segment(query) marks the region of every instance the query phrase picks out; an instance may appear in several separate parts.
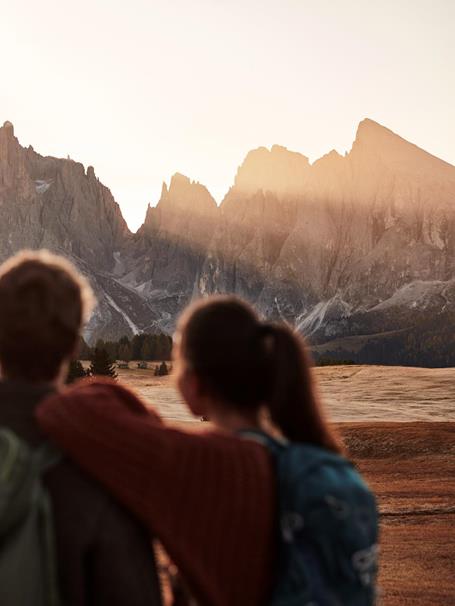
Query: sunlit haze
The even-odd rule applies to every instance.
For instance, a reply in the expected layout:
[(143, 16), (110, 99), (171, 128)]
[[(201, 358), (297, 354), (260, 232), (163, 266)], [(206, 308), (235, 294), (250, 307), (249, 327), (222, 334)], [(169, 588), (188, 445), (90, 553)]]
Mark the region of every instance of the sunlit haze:
[(1, 82), (0, 121), (12, 120), (18, 140), (44, 154), (71, 158), (93, 166), (99, 179), (110, 187), (133, 231), (142, 223), (147, 205), (158, 202), (162, 182), (178, 171), (204, 184), (219, 203), (232, 183), (239, 164), (250, 149), (277, 144), (305, 153), (313, 160), (334, 148), (341, 152), (350, 149), (358, 122), (368, 116), (446, 161), (455, 163), (455, 2), (448, 0), (363, 2), (359, 0), (331, 1), (202, 0), (186, 1), (40, 0), (1, 1), (0, 29)]

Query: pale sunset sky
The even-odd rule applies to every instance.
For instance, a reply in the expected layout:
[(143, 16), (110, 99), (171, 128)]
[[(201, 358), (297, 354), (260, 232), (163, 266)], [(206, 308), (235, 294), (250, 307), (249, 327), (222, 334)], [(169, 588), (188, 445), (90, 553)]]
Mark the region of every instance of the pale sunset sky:
[(443, 159), (455, 165), (455, 0), (147, 0), (7, 0), (0, 0), (0, 124), (10, 119), (20, 142), (43, 154), (71, 158), (95, 167), (96, 175), (111, 189), (133, 231), (142, 223), (147, 204), (158, 202), (162, 182), (178, 171), (205, 185), (219, 203), (232, 183), (239, 164), (250, 149), (277, 143), (315, 159), (334, 148), (342, 153), (350, 149), (358, 122), (368, 116)]

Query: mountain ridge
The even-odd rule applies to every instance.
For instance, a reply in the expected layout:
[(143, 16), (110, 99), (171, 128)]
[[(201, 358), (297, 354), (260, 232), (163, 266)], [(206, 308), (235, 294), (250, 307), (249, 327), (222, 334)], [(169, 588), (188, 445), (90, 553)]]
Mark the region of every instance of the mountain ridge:
[[(179, 312), (190, 300), (213, 293), (235, 293), (248, 299), (269, 319), (283, 319), (304, 332), (317, 346), (357, 334), (389, 333), (414, 322), (416, 331), (435, 315), (450, 318), (455, 306), (455, 289), (430, 286), (430, 282), (448, 283), (455, 278), (455, 168), (368, 118), (360, 123), (351, 150), (344, 155), (332, 150), (311, 164), (306, 156), (278, 145), (251, 150), (240, 165), (230, 188), (219, 206), (205, 186), (177, 172), (163, 188), (157, 206), (148, 206), (144, 222), (136, 233), (131, 233), (111, 192), (99, 181), (93, 168), (70, 160), (41, 156), (32, 149), (20, 146), (9, 121), (0, 130), (0, 261), (20, 248), (46, 246), (70, 257), (92, 280), (100, 305), (87, 331), (88, 339), (112, 338), (145, 330), (172, 332)], [(433, 301), (426, 311), (419, 306), (402, 309), (399, 292), (417, 282), (427, 285), (423, 296)]]

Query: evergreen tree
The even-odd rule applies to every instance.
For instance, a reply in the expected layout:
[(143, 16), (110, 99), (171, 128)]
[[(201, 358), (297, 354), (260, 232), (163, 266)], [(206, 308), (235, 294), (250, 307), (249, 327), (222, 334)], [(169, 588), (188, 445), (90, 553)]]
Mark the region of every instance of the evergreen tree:
[(126, 336), (122, 336), (119, 341), (119, 345), (130, 345), (130, 341), (128, 337)]
[(162, 361), (159, 367), (158, 368), (158, 376), (164, 376), (169, 374), (169, 372), (166, 362)]
[(146, 361), (147, 360), (151, 360), (152, 358), (153, 351), (152, 350), (152, 342), (150, 338), (146, 338), (150, 336), (148, 334), (145, 339), (144, 337), (143, 344), (141, 350), (141, 359)]
[(83, 378), (87, 376), (87, 374), (79, 360), (72, 360), (70, 363), (68, 374), (66, 381), (67, 385), (68, 384), (72, 383), (78, 379)]
[(132, 352), (132, 359), (134, 360), (138, 360), (142, 359), (141, 357), (141, 353), (144, 340), (145, 336), (144, 334), (140, 334), (138, 335), (134, 335), (134, 336), (131, 342)]
[(106, 341), (102, 339), (98, 339), (94, 348), (90, 348), (85, 341), (81, 340), (80, 349), (81, 353), (80, 358), (86, 360), (91, 360), (94, 355), (94, 349), (105, 350), (112, 361), (121, 360), (127, 362), (133, 360), (156, 361), (167, 360), (171, 359), (172, 345), (172, 338), (162, 333), (154, 334), (142, 333), (135, 335), (130, 339), (126, 336), (122, 336), (118, 341)]
[(106, 341), (103, 348), (106, 350), (110, 359), (114, 361), (118, 359), (119, 357), (119, 352), (118, 354), (119, 347), (119, 343), (115, 341)]
[(162, 333), (158, 334), (160, 335), (156, 335), (156, 358), (163, 360), (170, 359), (171, 349), (172, 343), (172, 339), (166, 335)]
[(93, 376), (97, 375), (108, 376), (114, 379), (118, 378), (115, 369), (114, 362), (105, 349), (96, 347), (94, 351), (91, 359), (91, 363), (89, 373)]
[(106, 348), (105, 347), (105, 341), (102, 339), (98, 339), (96, 342), (95, 348), (102, 349)]
[(91, 348), (89, 346), (83, 338), (83, 337), (80, 338), (79, 347), (79, 358), (82, 360), (88, 360), (91, 358), (92, 352)]
[(131, 361), (132, 358), (131, 353), (131, 347), (128, 343), (124, 343), (119, 346), (118, 354), (118, 358), (123, 361), (127, 362)]

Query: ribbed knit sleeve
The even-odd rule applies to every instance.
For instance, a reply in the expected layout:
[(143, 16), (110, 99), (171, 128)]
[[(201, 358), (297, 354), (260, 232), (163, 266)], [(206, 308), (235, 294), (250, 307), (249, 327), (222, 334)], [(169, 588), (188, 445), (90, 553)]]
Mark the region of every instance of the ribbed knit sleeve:
[(128, 508), (134, 512), (163, 544), (182, 573), (200, 604), (214, 606), (251, 606), (263, 604), (270, 586), (275, 493), (272, 466), (268, 454), (260, 444), (233, 436), (215, 433), (187, 433), (166, 426), (156, 414), (145, 408), (133, 393), (117, 384), (102, 381), (79, 385), (47, 399), (40, 407), (37, 413), (39, 423), (61, 448), (104, 485)]

